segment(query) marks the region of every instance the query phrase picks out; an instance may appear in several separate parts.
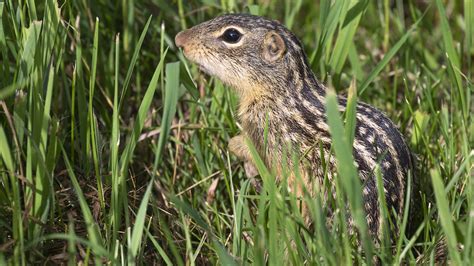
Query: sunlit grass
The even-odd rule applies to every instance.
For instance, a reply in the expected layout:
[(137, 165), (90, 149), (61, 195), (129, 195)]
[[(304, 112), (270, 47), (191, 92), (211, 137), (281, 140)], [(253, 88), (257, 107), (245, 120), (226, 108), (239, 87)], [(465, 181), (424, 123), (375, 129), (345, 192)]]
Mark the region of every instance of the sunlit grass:
[[(237, 1), (93, 1), (22, 1), (0, 0), (0, 264), (25, 265), (35, 263), (85, 263), (142, 264), (154, 262), (168, 265), (239, 264), (371, 264), (375, 255), (385, 264), (432, 262), (439, 243), (445, 241), (447, 254), (453, 264), (472, 264), (474, 257), (474, 183), (472, 168), (474, 135), (473, 110), (474, 6), (471, 1), (435, 1), (431, 3), (404, 1), (255, 1), (248, 5)], [(336, 183), (313, 189), (322, 195), (333, 187), (338, 197), (325, 202), (322, 197), (305, 194), (301, 199), (288, 192), (285, 178), (275, 184), (275, 169), (268, 169), (253, 150), (263, 190), (257, 191), (245, 176), (242, 164), (227, 151), (228, 140), (240, 132), (236, 116), (237, 96), (217, 80), (203, 76), (173, 44), (174, 35), (183, 29), (226, 12), (249, 12), (281, 21), (301, 39), (316, 74), (330, 89), (327, 107), (334, 152), (339, 164)], [(385, 112), (399, 127), (417, 158), (417, 172), (413, 173), (414, 201), (418, 218), (412, 221), (406, 212), (400, 222), (402, 235), (394, 244), (387, 240), (376, 246), (368, 236), (361, 206), (360, 187), (350, 154), (354, 125), (354, 104), (358, 101), (368, 102)], [(328, 205), (341, 210), (348, 206), (361, 236), (360, 243), (349, 235), (344, 211), (337, 212), (330, 227), (326, 222)], [(342, 114), (337, 111), (334, 91), (349, 96), (348, 110)], [(312, 229), (307, 229), (300, 213), (301, 200), (307, 204), (313, 223)], [(299, 183), (298, 157), (282, 166), (285, 173), (294, 172)], [(390, 212), (381, 204), (382, 213)]]

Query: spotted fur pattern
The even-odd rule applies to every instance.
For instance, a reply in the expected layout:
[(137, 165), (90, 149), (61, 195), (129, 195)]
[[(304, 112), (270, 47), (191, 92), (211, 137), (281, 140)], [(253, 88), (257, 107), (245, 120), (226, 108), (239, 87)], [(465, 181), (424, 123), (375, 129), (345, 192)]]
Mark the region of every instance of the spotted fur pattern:
[[(303, 177), (306, 189), (312, 193), (313, 184), (323, 185), (324, 176), (322, 161), (326, 162), (328, 169), (328, 179), (332, 184), (336, 165), (335, 159), (330, 153), (331, 140), (325, 112), (325, 100), (326, 88), (318, 82), (309, 65), (301, 44), (295, 35), (278, 22), (251, 15), (236, 14), (221, 16), (198, 25), (177, 35), (176, 42), (182, 47), (186, 57), (197, 64), (207, 73), (215, 76), (236, 90), (241, 99), (238, 116), (243, 128), (243, 133), (251, 139), (269, 167), (278, 168), (281, 164), (285, 153), (284, 148), (288, 144), (306, 157), (309, 167), (304, 167)], [(370, 233), (376, 238), (380, 235), (381, 223), (374, 170), (379, 163), (381, 170), (388, 208), (401, 215), (403, 211), (407, 177), (413, 166), (411, 154), (401, 135), (391, 120), (376, 108), (364, 103), (358, 103), (356, 110), (356, 123), (353, 153), (363, 188), (362, 194)], [(269, 32), (274, 32), (283, 38), (286, 52), (277, 60), (272, 63), (262, 59), (264, 51), (264, 36)], [(221, 37), (224, 31), (232, 26), (243, 34), (238, 44), (229, 44), (224, 42)], [(250, 154), (240, 137), (231, 142), (230, 147), (238, 156), (246, 160), (250, 160)], [(347, 100), (339, 96), (339, 109), (344, 112)], [(316, 145), (324, 149), (327, 158), (322, 158), (319, 149), (307, 153)], [(267, 126), (268, 134), (264, 148), (264, 131)], [(301, 194), (303, 189), (293, 186), (296, 193)]]

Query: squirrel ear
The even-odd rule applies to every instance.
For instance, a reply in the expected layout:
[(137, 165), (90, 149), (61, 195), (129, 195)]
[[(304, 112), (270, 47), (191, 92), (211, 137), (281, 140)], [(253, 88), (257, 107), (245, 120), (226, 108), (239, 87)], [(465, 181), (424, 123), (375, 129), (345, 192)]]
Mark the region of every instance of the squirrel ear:
[(269, 63), (275, 62), (277, 60), (281, 58), (286, 50), (286, 45), (282, 37), (277, 33), (273, 31), (271, 31), (266, 34), (264, 38), (262, 50), (262, 56), (265, 61)]

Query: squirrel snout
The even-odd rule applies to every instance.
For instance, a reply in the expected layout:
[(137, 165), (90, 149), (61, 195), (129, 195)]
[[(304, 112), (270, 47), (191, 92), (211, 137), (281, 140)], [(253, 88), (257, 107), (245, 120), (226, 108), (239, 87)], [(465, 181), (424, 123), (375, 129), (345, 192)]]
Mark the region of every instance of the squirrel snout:
[(179, 32), (175, 37), (175, 43), (177, 47), (184, 48), (185, 45), (188, 39), (188, 34), (187, 30), (186, 30)]

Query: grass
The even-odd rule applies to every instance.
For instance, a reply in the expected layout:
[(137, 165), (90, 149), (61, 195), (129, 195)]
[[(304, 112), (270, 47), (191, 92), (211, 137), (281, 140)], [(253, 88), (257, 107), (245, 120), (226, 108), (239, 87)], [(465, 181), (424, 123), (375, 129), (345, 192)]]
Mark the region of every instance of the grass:
[[(474, 5), (471, 0), (422, 2), (408, 1), (265, 1), (122, 1), (20, 1), (0, 1), (0, 264), (67, 263), (159, 264), (176, 265), (217, 264), (231, 265), (242, 264), (372, 264), (372, 253), (385, 263), (395, 264), (434, 261), (436, 247), (446, 239), (448, 257), (452, 264), (472, 264), (474, 260), (474, 181), (472, 171), (474, 134), (473, 111)], [(363, 100), (381, 109), (397, 124), (417, 157), (417, 170), (412, 179), (420, 190), (409, 196), (415, 199), (419, 223), (409, 220), (406, 212), (400, 224), (402, 233), (410, 228), (415, 234), (402, 234), (393, 249), (388, 240), (377, 246), (363, 233), (366, 226), (361, 207), (359, 184), (350, 154), (355, 110), (349, 106), (343, 121), (335, 106), (335, 94), (328, 93), (328, 113), (334, 152), (339, 163), (338, 182), (314, 188), (322, 194), (334, 185), (338, 194), (334, 202), (305, 196), (313, 221), (313, 230), (305, 229), (297, 198), (285, 189), (286, 179), (276, 185), (273, 169), (267, 169), (254, 152), (263, 186), (258, 193), (245, 176), (242, 165), (226, 150), (228, 139), (240, 132), (235, 117), (238, 100), (231, 90), (215, 79), (203, 77), (195, 65), (190, 65), (173, 43), (174, 35), (182, 29), (227, 12), (248, 12), (277, 19), (292, 29), (304, 45), (315, 73), (333, 91), (350, 95), (351, 104)], [(362, 239), (361, 246), (348, 233), (344, 212), (336, 213), (332, 227), (326, 225), (327, 206), (345, 210), (347, 201)], [(382, 203), (380, 209), (387, 217), (389, 211)]]

